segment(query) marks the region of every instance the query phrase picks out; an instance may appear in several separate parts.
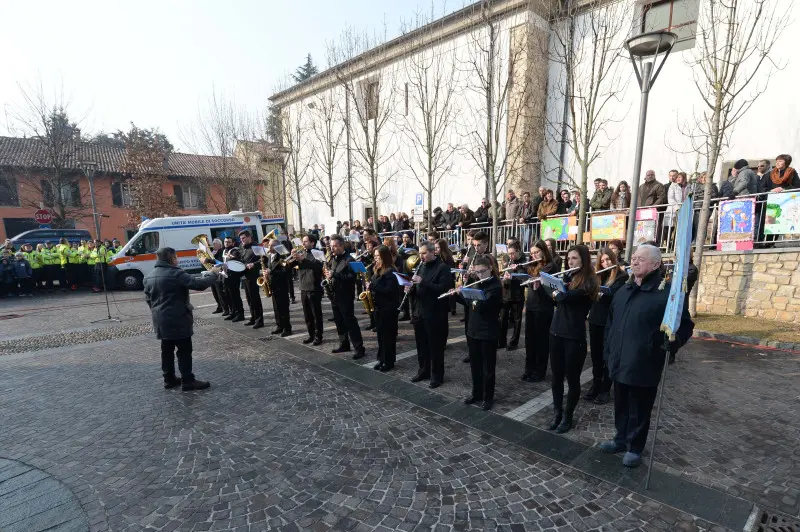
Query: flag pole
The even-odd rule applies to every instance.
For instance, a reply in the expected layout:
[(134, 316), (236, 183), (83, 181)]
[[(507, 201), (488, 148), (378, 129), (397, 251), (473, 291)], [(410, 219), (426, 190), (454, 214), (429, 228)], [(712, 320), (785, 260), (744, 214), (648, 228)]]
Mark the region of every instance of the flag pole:
[(660, 383), (660, 387), (656, 413), (656, 418), (654, 427), (650, 453), (650, 457), (645, 485), (645, 489), (649, 491), (649, 487), (653, 464), (655, 460), (655, 450), (658, 430), (659, 428), (661, 404), (662, 404), (669, 358), (669, 338), (667, 334), (664, 334), (664, 340), (665, 356), (663, 369)]

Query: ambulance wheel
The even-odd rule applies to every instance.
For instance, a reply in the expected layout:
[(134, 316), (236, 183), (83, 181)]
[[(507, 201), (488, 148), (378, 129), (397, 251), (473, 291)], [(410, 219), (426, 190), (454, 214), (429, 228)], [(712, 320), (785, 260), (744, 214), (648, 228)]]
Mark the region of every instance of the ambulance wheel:
[(141, 273), (137, 271), (127, 271), (119, 274), (118, 281), (118, 285), (125, 290), (141, 290), (143, 287), (143, 277)]

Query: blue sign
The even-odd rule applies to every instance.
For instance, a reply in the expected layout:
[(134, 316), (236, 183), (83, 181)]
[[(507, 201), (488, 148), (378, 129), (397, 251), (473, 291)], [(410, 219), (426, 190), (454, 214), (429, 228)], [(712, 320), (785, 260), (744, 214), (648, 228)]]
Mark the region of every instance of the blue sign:
[(424, 205), (424, 197), (423, 193), (416, 193), (415, 196), (415, 211), (417, 208), (422, 209)]
[(49, 224), (40, 224), (39, 228), (42, 229), (50, 229), (51, 227), (51, 225)]
[(674, 341), (676, 333), (680, 325), (686, 297), (686, 281), (691, 251), (693, 211), (693, 201), (692, 196), (688, 196), (682, 204), (678, 213), (678, 224), (675, 242), (675, 257), (669, 297), (660, 329), (668, 335), (670, 341)]

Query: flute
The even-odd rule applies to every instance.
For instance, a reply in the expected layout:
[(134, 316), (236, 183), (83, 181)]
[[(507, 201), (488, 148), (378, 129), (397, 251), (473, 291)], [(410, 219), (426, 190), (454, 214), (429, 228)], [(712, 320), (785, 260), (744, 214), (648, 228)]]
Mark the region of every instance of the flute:
[(527, 262), (519, 264), (512, 265), (508, 267), (501, 270), (500, 269), (500, 273), (504, 273), (507, 271), (532, 264), (539, 261), (533, 260)]
[(594, 273), (599, 274), (612, 269), (619, 267), (619, 265), (614, 265), (607, 268), (605, 268)]
[[(553, 277), (557, 277), (576, 270), (580, 269), (579, 267), (575, 267), (552, 275)], [(520, 286), (524, 286), (532, 283), (536, 281), (540, 280), (540, 277), (536, 277), (525, 281), (520, 284)]]
[[(460, 288), (467, 288), (481, 283), (487, 280), (492, 278), (492, 276), (489, 276), (489, 277), (470, 283)], [(457, 289), (452, 289), (447, 292), (437, 297), (439, 298), (436, 299), (442, 299), (446, 297), (448, 297), (456, 293)]]

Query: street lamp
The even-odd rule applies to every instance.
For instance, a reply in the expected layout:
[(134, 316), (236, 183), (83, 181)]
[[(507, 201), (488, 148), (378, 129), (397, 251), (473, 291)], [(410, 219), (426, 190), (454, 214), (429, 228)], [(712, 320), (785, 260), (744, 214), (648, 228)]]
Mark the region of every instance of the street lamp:
[(656, 31), (637, 35), (631, 38), (624, 45), (630, 54), (635, 73), (641, 90), (641, 97), (637, 144), (634, 167), (633, 179), (631, 185), (631, 198), (626, 240), (625, 258), (626, 262), (630, 262), (634, 241), (638, 193), (641, 170), (649, 92), (677, 40), (677, 35), (671, 32), (663, 31)]
[(95, 197), (95, 192), (93, 178), (97, 168), (97, 163), (90, 161), (81, 161), (79, 165), (87, 177), (89, 183), (92, 208), (92, 214), (95, 230), (95, 238), (99, 240), (101, 238), (100, 233), (100, 227)]
[(288, 216), (287, 195), (286, 172), (286, 156), (291, 153), (291, 149), (283, 146), (276, 146), (271, 149), (281, 155), (281, 164), (283, 203), (284, 218), (287, 232), (288, 234)]

